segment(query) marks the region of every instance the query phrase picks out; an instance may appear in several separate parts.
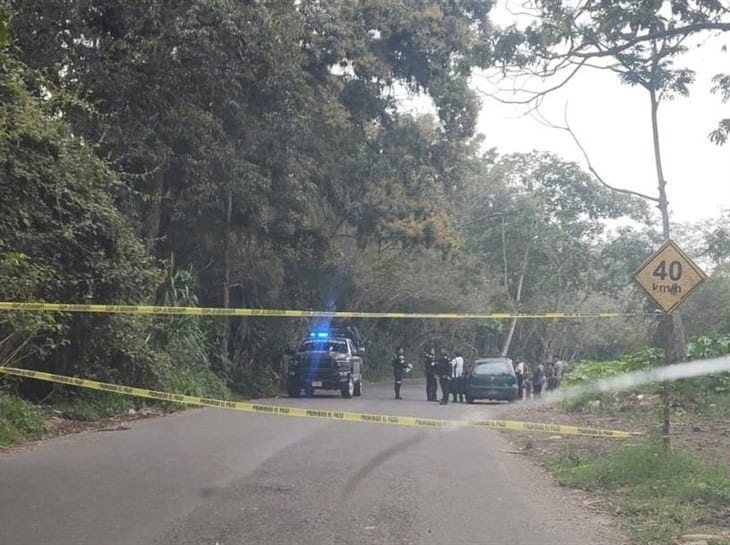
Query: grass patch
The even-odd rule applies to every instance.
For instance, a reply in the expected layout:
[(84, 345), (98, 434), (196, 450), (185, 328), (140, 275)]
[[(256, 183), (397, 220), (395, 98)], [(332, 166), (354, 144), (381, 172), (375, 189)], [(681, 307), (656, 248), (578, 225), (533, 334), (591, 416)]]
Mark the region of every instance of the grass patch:
[(637, 445), (594, 455), (586, 455), (569, 446), (562, 453), (546, 457), (545, 464), (557, 477), (562, 484), (599, 492), (623, 519), (625, 528), (638, 542), (649, 545), (669, 543), (671, 537), (706, 524), (712, 524), (713, 514), (719, 513), (719, 518), (730, 509), (730, 470), (727, 466), (707, 464), (689, 452), (677, 449), (665, 450), (659, 440), (649, 439)]
[(12, 394), (0, 393), (0, 447), (7, 447), (20, 442), (38, 439), (46, 429), (46, 424), (37, 408), (30, 403)]
[(50, 403), (56, 410), (60, 410), (66, 419), (83, 421), (93, 421), (112, 416), (126, 414), (131, 409), (137, 409), (143, 405), (142, 400), (117, 394), (92, 391), (83, 391), (76, 395), (67, 397), (60, 393), (57, 399), (51, 399)]
[(587, 413), (600, 416), (617, 417), (624, 421), (638, 424), (650, 424), (660, 422), (661, 410), (658, 399), (648, 397), (656, 394), (641, 393), (643, 401), (639, 399), (635, 393), (615, 392), (611, 393), (589, 393), (560, 402), (560, 408), (567, 413)]

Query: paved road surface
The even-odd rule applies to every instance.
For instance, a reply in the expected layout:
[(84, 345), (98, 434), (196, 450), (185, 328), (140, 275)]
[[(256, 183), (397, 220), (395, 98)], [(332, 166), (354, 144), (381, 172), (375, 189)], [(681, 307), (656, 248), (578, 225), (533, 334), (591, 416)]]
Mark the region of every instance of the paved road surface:
[[(496, 432), (482, 429), (430, 430), (247, 414), (208, 408), (131, 423), (131, 430), (89, 433), (55, 439), (23, 451), (0, 455), (0, 545), (109, 545), (382, 544), (476, 544), (555, 545), (616, 544), (624, 542), (604, 519), (583, 510), (575, 496), (555, 486), (521, 456), (502, 452), (512, 447)], [(389, 385), (370, 386), (362, 399), (344, 400), (336, 396), (277, 401), (287, 405), (459, 419), (471, 415), (489, 417), (499, 410), (496, 406), (451, 404), (445, 408), (425, 401), (421, 385), (404, 386), (405, 401), (392, 401)]]

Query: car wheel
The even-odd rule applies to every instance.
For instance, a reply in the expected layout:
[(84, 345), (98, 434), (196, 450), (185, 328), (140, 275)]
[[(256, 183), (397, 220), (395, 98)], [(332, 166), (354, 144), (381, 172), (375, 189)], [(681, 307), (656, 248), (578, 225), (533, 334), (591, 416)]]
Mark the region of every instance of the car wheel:
[(352, 376), (349, 376), (346, 384), (342, 387), (341, 391), (342, 397), (348, 399), (353, 397), (354, 393), (355, 385)]
[(466, 398), (466, 402), (469, 404), (474, 404), (475, 400), (473, 396), (467, 395)]
[(313, 397), (314, 391), (314, 389), (310, 381), (309, 383), (305, 382), (304, 387), (304, 391), (305, 397), (309, 398)]
[(353, 394), (356, 398), (362, 396), (363, 387), (362, 383), (362, 379), (361, 379), (356, 382), (355, 381)]

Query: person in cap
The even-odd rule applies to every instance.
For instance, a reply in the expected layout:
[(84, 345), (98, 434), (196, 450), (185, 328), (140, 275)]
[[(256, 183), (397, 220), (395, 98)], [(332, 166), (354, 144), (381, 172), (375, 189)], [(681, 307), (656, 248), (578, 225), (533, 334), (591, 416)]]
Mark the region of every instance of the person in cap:
[(432, 348), (425, 354), (424, 361), (424, 371), (426, 378), (426, 393), (428, 401), (438, 401), (438, 385), (436, 369), (437, 365), (436, 353), (434, 348)]
[(437, 375), (438, 375), (442, 393), (442, 398), (440, 402), (441, 405), (447, 405), (448, 401), (452, 371), (452, 367), (450, 358), (446, 349), (442, 349), (437, 364)]
[(400, 392), (404, 375), (409, 371), (409, 367), (406, 361), (403, 347), (399, 347), (396, 351), (396, 353), (392, 361), (392, 364), (394, 376), (394, 381), (395, 399), (402, 399)]

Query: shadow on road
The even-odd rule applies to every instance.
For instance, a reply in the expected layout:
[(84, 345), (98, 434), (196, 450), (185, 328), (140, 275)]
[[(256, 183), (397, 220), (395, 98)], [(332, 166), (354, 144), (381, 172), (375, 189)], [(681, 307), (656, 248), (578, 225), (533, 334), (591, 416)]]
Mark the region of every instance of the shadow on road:
[(398, 454), (419, 443), (425, 438), (427, 432), (423, 432), (399, 442), (388, 448), (378, 453), (364, 464), (348, 481), (343, 490), (342, 499), (349, 497), (352, 493), (363, 480), (379, 466)]

